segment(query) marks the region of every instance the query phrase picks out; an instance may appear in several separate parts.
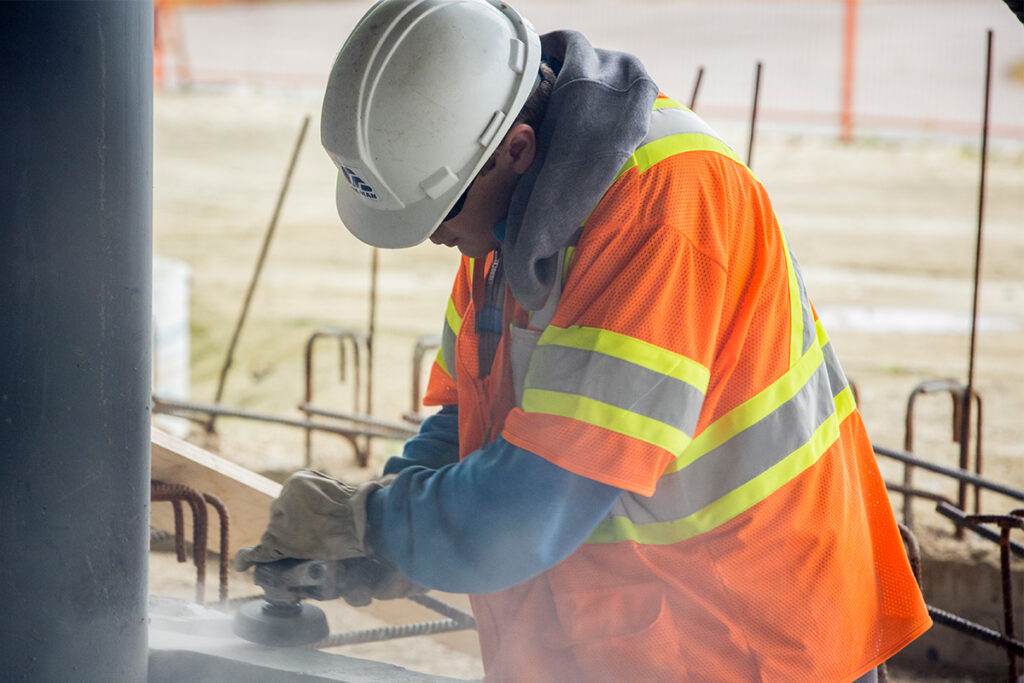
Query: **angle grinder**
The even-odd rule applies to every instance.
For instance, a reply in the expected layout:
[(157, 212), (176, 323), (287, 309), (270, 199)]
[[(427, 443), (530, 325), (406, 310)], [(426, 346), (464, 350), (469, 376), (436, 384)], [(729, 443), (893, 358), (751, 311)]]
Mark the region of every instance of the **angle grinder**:
[(246, 640), (263, 645), (284, 647), (306, 645), (322, 640), (330, 634), (324, 611), (302, 600), (309, 598), (321, 601), (344, 597), (353, 605), (364, 605), (370, 602), (369, 587), (372, 578), (380, 569), (375, 561), (365, 558), (354, 558), (347, 560), (328, 561), (288, 559), (255, 565), (253, 582), (264, 590), (264, 598), (242, 604), (234, 619), (232, 632)]

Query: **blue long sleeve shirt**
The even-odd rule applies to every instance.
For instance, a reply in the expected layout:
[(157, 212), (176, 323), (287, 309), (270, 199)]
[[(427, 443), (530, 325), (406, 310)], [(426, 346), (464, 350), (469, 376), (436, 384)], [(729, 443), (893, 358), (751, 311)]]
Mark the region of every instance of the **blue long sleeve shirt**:
[(457, 407), (449, 405), (423, 422), (419, 434), (406, 442), (402, 456), (389, 459), (383, 471), (399, 475), (392, 484), (371, 494), (367, 502), (368, 540), (375, 554), (397, 566), (412, 581), (427, 588), (466, 593), (487, 593), (511, 587), (544, 571), (572, 553), (607, 514), (622, 490), (572, 473), (500, 438), (459, 461)]

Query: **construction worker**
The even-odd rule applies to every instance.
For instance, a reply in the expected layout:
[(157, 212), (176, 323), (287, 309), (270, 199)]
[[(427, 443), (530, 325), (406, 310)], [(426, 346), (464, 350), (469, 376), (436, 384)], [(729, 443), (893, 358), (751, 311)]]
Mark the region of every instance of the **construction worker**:
[(334, 63), (323, 106), (322, 143), (338, 168), (337, 207), (346, 228), (368, 244), (399, 249), (429, 240), (463, 252), (445, 317), (442, 342), (424, 402), (441, 407), (383, 470), (388, 477), (354, 488), (315, 472), (299, 472), (286, 482), (260, 546), (239, 552), (236, 568), (288, 557), (328, 559), (375, 557), (383, 570), (350, 601), (403, 596), (424, 588), (471, 594), (487, 681), (872, 681), (875, 668), (927, 629), (931, 622), (910, 569), (874, 455), (850, 389), (762, 185), (700, 118), (660, 92), (635, 56), (594, 49), (581, 34), (561, 31), (538, 37), (528, 22), (499, 0), (385, 0), (373, 7), (352, 33)]

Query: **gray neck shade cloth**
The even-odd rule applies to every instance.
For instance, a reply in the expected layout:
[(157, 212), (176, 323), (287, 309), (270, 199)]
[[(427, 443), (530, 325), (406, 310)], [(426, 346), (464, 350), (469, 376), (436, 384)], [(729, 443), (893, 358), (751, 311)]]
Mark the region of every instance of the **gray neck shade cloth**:
[(520, 179), (510, 202), (504, 245), (504, 269), (514, 297), (524, 307), (533, 311), (542, 308), (555, 281), (558, 250), (576, 243), (580, 227), (615, 178), (618, 171), (645, 136), (658, 89), (638, 59), (632, 55), (593, 48), (584, 36), (576, 32), (560, 31), (541, 36), (543, 51), (561, 63), (545, 115), (537, 131), (537, 158)]

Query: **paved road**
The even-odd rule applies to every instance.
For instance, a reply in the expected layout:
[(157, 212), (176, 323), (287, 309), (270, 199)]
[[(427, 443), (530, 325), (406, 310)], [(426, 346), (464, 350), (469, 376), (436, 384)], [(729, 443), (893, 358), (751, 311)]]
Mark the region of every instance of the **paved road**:
[[(749, 111), (756, 61), (764, 62), (761, 103), (764, 125), (834, 129), (840, 94), (843, 4), (841, 0), (750, 2), (673, 2), (666, 0), (580, 0), (564, 2), (521, 1), (515, 4), (542, 31), (576, 27), (596, 45), (640, 54), (663, 90), (688, 101), (699, 65), (706, 67), (697, 108), (711, 118), (744, 119)], [(991, 120), (995, 136), (1024, 142), (1024, 82), (1009, 79), (1010, 66), (1024, 62), (1024, 28), (1000, 0), (907, 0), (865, 2), (860, 5), (854, 106), (863, 130), (976, 135), (981, 120), (986, 29), (994, 29), (994, 73)], [(180, 13), (181, 41), (194, 77), (202, 81), (283, 83), (322, 88), (334, 54), (370, 2), (346, 1), (331, 3), (299, 2), (184, 6)]]

